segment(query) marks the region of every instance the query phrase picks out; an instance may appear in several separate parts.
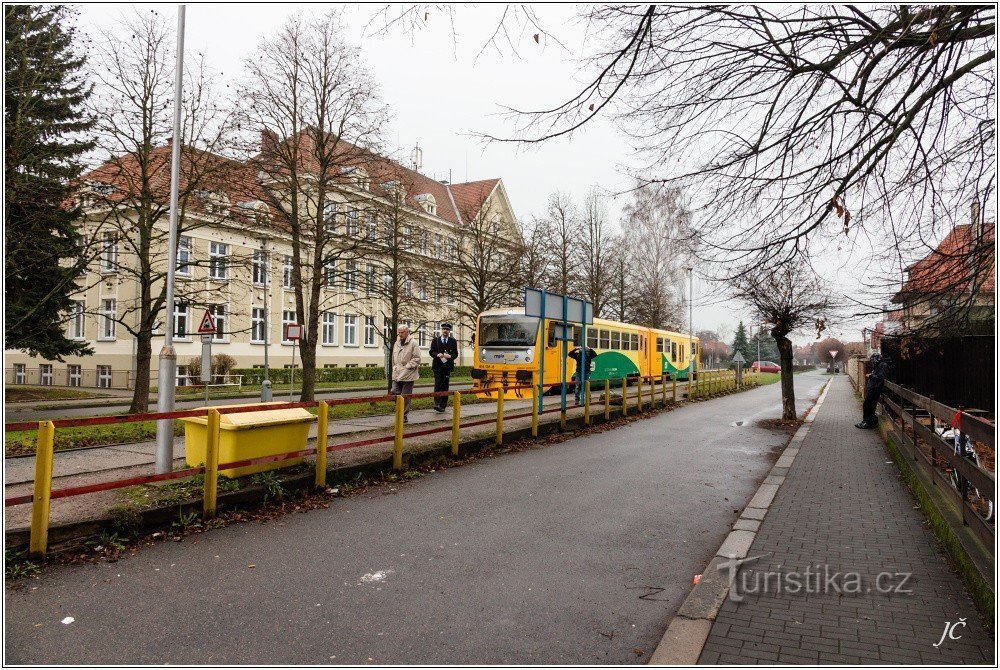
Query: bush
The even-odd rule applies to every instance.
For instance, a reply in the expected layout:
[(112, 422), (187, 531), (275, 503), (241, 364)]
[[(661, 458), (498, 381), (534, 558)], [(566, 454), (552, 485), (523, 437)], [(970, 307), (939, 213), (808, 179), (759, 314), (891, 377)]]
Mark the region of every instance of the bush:
[[(338, 368), (317, 368), (316, 383), (376, 381), (382, 381), (386, 379), (384, 366), (376, 367)], [(231, 370), (231, 374), (243, 376), (243, 383), (251, 385), (260, 384), (263, 380), (263, 368), (239, 368)], [(289, 383), (291, 370), (282, 368), (270, 368), (269, 377), (273, 383)], [(470, 377), (471, 366), (456, 366), (452, 376), (461, 377)], [(421, 377), (428, 378), (433, 376), (431, 366), (422, 366), (419, 371)], [(296, 369), (295, 374), (296, 382), (300, 382), (302, 375), (301, 369)]]
[[(214, 383), (222, 383), (226, 376), (232, 373), (236, 364), (236, 360), (231, 356), (224, 353), (212, 355), (211, 360), (212, 375)], [(190, 357), (188, 364), (188, 377), (191, 383), (196, 384), (200, 384), (201, 370), (201, 356)]]

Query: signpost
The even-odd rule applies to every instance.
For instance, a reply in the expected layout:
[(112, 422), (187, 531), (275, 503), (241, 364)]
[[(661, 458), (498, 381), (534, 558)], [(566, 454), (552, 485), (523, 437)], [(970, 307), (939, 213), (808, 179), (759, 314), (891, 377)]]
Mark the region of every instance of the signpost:
[(833, 360), (833, 371), (837, 373), (836, 360), (837, 355), (839, 352), (839, 350), (830, 350), (831, 357)]
[(286, 324), (285, 329), (285, 341), (291, 341), (293, 345), (292, 354), (292, 364), (290, 370), (290, 382), (289, 400), (291, 401), (293, 396), (294, 386), (295, 354), (295, 349), (297, 341), (301, 339), (303, 328), (302, 324)]
[(562, 342), (561, 371), (561, 409), (566, 410), (566, 363), (568, 343), (572, 338), (572, 324), (581, 324), (580, 340), (581, 356), (579, 364), (580, 378), (577, 380), (581, 387), (585, 386), (589, 365), (586, 359), (586, 326), (593, 323), (593, 304), (584, 300), (542, 290), (525, 287), (524, 292), (525, 316), (539, 317), (541, 330), (539, 360), (539, 380), (538, 409), (542, 410), (544, 390), (544, 351), (547, 341), (545, 326), (546, 319), (561, 321), (561, 324), (556, 324), (560, 330), (555, 333)]
[(209, 310), (206, 309), (201, 320), (197, 331), (201, 336), (202, 348), (200, 381), (205, 385), (205, 404), (208, 405), (209, 399), (209, 385), (212, 380), (211, 361), (211, 343), (217, 330), (216, 324)]
[(741, 352), (737, 351), (735, 355), (732, 360), (736, 363), (737, 367), (736, 372), (736, 377), (737, 387), (742, 387), (742, 364), (746, 362)]

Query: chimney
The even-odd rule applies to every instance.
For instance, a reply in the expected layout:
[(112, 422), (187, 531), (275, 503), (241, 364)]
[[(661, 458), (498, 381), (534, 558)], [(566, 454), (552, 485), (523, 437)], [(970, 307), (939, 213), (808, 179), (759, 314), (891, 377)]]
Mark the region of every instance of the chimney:
[(278, 136), (274, 131), (265, 128), (261, 132), (261, 146), (260, 150), (262, 155), (267, 156), (273, 155), (276, 151), (278, 140)]
[(973, 240), (978, 240), (981, 234), (981, 206), (978, 200), (973, 200), (971, 207), (971, 231)]

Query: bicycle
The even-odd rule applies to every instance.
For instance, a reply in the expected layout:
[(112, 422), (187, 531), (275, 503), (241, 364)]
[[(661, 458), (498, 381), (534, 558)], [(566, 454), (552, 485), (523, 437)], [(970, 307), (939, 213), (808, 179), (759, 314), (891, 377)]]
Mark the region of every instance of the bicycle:
[[(966, 496), (966, 501), (970, 503), (975, 512), (986, 522), (993, 522), (994, 506), (993, 502), (981, 494), (975, 486), (965, 478), (960, 475), (956, 469), (952, 467), (951, 476), (951, 482), (960, 495), (963, 490), (963, 482)], [(981, 467), (980, 459), (968, 435), (947, 426), (942, 426), (938, 431), (938, 435), (944, 440), (952, 442), (954, 450), (954, 454), (971, 462), (977, 467)]]

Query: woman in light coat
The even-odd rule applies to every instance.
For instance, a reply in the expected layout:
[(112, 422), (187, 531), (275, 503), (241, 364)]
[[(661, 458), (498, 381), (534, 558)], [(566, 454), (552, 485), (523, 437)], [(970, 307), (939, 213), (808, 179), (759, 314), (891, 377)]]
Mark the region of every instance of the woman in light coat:
[[(398, 329), (398, 336), (393, 348), (392, 369), (392, 383), (391, 394), (409, 396), (413, 391), (414, 382), (419, 378), (420, 350), (416, 340), (410, 336), (409, 328), (401, 325)], [(407, 396), (404, 400), (404, 422), (407, 422), (411, 399)]]

